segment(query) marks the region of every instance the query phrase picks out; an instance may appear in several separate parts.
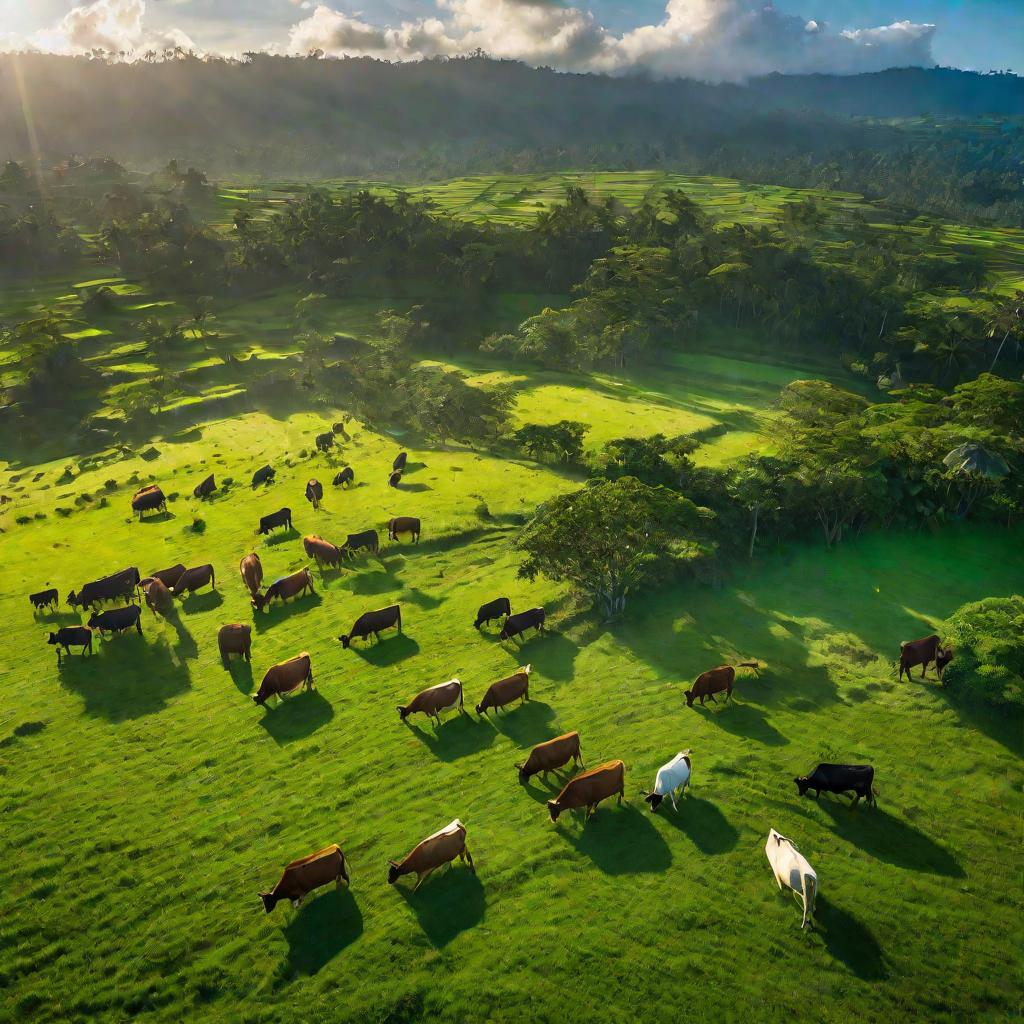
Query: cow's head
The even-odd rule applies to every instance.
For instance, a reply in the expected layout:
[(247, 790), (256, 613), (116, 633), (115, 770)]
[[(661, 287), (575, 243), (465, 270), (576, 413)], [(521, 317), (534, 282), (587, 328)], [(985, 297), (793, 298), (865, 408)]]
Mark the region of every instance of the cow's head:
[(663, 796), (655, 793), (649, 793), (644, 795), (644, 799), (650, 806), (651, 812), (656, 812), (664, 798)]
[(507, 630), (504, 626), (499, 634), (499, 639), (502, 641), (509, 639), (511, 634)]
[(938, 648), (936, 656), (936, 668), (938, 677), (941, 679), (944, 671), (947, 666), (953, 659), (953, 648), (951, 646), (944, 648)]
[(518, 771), (518, 777), (520, 784), (526, 784), (532, 775), (526, 769), (526, 763), (514, 765)]
[(389, 867), (388, 872), (388, 884), (394, 884), (400, 876), (401, 872), (399, 863), (389, 859), (388, 863)]
[(688, 707), (692, 707), (694, 701), (695, 695), (692, 689), (684, 692)]
[(794, 781), (798, 788), (799, 795), (801, 796), (805, 795), (809, 787), (810, 778), (806, 777), (795, 777)]
[(99, 618), (99, 613), (93, 613), (90, 617), (87, 623), (88, 627), (93, 627), (97, 626)]
[(267, 697), (259, 693), (258, 693), (252, 697), (254, 703), (258, 706), (264, 706), (266, 703)]
[(263, 610), (267, 602), (267, 596), (258, 592), (252, 596), (251, 603), (254, 609), (259, 610)]
[(476, 706), (475, 710), (478, 715), (483, 715), (487, 713), (487, 708), (481, 703)]
[(266, 913), (270, 913), (274, 908), (279, 900), (280, 898), (271, 893), (258, 893), (263, 902), (264, 908)]
[(555, 800), (551, 800), (547, 802), (547, 806), (552, 822), (556, 822), (562, 809), (557, 799)]
[(337, 639), (341, 642), (344, 649), (348, 649), (350, 645), (350, 636), (342, 634)]
[(397, 706), (401, 721), (405, 721), (409, 713), (408, 707), (404, 706)]
[(78, 594), (73, 590), (68, 593), (66, 599), (66, 603), (70, 606), (75, 607), (79, 602)]
[(50, 632), (47, 643), (50, 645), (55, 645), (59, 643), (59, 639), (58, 634), (54, 632)]

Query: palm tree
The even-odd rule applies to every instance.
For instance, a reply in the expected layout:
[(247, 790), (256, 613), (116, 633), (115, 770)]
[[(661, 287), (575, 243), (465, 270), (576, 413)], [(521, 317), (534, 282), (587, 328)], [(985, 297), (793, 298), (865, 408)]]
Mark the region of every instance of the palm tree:
[(952, 481), (959, 482), (962, 494), (960, 504), (957, 511), (966, 518), (971, 508), (978, 498), (996, 486), (1010, 471), (1006, 462), (999, 454), (990, 452), (982, 445), (976, 442), (966, 442), (951, 450), (943, 459), (944, 465), (951, 470)]
[(1017, 335), (1018, 341), (1024, 325), (1024, 291), (1017, 290), (1013, 298), (1001, 298), (997, 300), (987, 320), (988, 337), (992, 338), (1002, 332), (1002, 337), (990, 367), (990, 372), (994, 372), (995, 367), (1007, 339), (1012, 332)]

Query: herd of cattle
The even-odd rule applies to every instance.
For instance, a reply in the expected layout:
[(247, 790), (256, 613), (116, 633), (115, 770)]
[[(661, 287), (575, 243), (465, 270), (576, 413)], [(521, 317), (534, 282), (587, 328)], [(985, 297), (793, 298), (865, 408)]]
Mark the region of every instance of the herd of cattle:
[[(63, 627), (49, 633), (48, 644), (56, 646), (58, 662), (74, 646), (92, 655), (94, 631), (102, 636), (142, 629), (142, 603), (133, 603), (141, 590), (146, 605), (156, 614), (166, 615), (175, 600), (204, 587), (217, 588), (212, 564), (187, 567), (180, 563), (142, 577), (137, 567), (129, 567), (70, 591), (65, 599), (70, 607), (91, 611), (87, 624)], [(580, 769), (546, 805), (552, 822), (564, 811), (585, 809), (588, 820), (602, 801), (616, 795), (620, 804), (625, 795), (625, 764), (616, 759), (585, 770), (579, 733), (574, 731), (536, 745), (517, 770), (522, 785), (540, 773), (545, 780), (571, 763)], [(283, 898), (297, 906), (310, 892), (333, 881), (339, 886), (350, 881), (341, 847), (332, 845), (288, 865), (272, 892), (260, 894), (268, 913)], [(389, 861), (388, 882), (392, 884), (405, 874), (417, 875), (416, 889), (435, 869), (459, 859), (475, 870), (464, 825), (457, 819), (418, 844), (401, 862)], [(764, 849), (779, 888), (790, 888), (803, 904), (803, 926), (812, 925), (818, 877), (793, 842), (772, 829)], [(874, 769), (870, 765), (821, 764), (809, 775), (794, 778), (799, 794), (852, 793), (854, 806), (862, 798), (874, 805)], [(265, 611), (273, 600), (287, 601), (315, 591), (308, 566), (263, 588), (263, 569), (259, 555), (253, 552), (240, 559), (239, 573), (255, 611)], [(259, 707), (305, 688), (315, 689), (311, 655), (306, 652), (269, 668), (252, 698)], [(425, 689), (397, 708), (401, 722), (421, 713), (439, 723), (442, 711), (465, 713), (462, 681), (455, 678)], [(500, 641), (520, 636), (528, 629), (545, 631), (545, 611), (539, 607), (514, 614), (507, 596), (482, 604), (472, 625), (477, 629), (501, 619)], [(337, 566), (360, 551), (379, 552), (378, 532), (372, 529), (350, 535), (338, 546), (314, 534), (303, 537), (304, 553), (319, 566)], [(654, 813), (666, 798), (677, 812), (676, 797), (691, 784), (691, 750), (683, 750), (657, 771), (653, 791), (640, 791)], [(922, 678), (933, 661), (939, 678), (954, 654), (936, 635), (900, 644), (899, 678), (920, 664)], [(529, 699), (530, 663), (490, 685), (475, 708), (479, 716)], [(733, 691), (737, 667), (759, 668), (758, 661), (719, 666), (702, 673), (684, 693), (688, 708), (724, 692), (727, 702)], [(392, 628), (402, 632), (401, 608), (397, 604), (361, 614), (348, 632), (337, 637), (344, 648)], [(216, 640), (225, 668), (232, 655), (251, 660), (252, 626), (235, 622), (221, 627)], [(138, 514), (167, 507), (162, 491), (155, 483), (133, 494), (132, 509)], [(388, 539), (394, 541), (406, 534), (418, 543), (422, 526), (418, 518), (403, 516), (388, 521)], [(257, 534), (264, 535), (277, 528), (293, 529), (290, 508), (260, 518)], [(56, 587), (29, 596), (34, 610), (56, 609), (60, 600)], [(396, 487), (408, 459), (404, 451), (395, 459), (388, 485)], [(315, 510), (323, 499), (323, 486), (311, 479), (305, 493)], [(212, 474), (193, 489), (196, 498), (205, 498), (217, 488)], [(274, 469), (265, 465), (253, 475), (253, 487), (273, 481)], [(354, 472), (348, 467), (333, 479), (338, 486), (352, 483)], [(333, 436), (318, 435), (317, 447), (325, 451)], [(126, 606), (100, 611), (101, 604), (120, 600)]]

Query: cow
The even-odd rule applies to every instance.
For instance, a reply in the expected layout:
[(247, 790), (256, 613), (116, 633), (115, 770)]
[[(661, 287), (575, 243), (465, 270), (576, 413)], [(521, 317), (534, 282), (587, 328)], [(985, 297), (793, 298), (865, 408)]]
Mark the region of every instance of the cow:
[(332, 482), (333, 486), (344, 486), (346, 487), (354, 482), (354, 470), (347, 466), (335, 475)]
[(187, 570), (183, 563), (178, 563), (171, 567), (153, 572), (150, 576), (140, 582), (145, 585), (154, 579), (159, 579), (167, 589), (173, 588), (180, 578), (182, 574)]
[(59, 595), (56, 587), (29, 595), (29, 599), (35, 611), (43, 608), (50, 607), (56, 610), (59, 600)]
[(160, 579), (154, 577), (142, 586), (147, 606), (155, 613), (165, 614), (174, 606), (171, 592)]
[(153, 484), (139, 490), (132, 496), (131, 503), (132, 511), (138, 513), (140, 520), (146, 511), (166, 511), (166, 499), (159, 485)]
[(95, 607), (103, 601), (112, 600), (123, 597), (126, 604), (130, 602), (141, 580), (137, 567), (129, 567), (114, 574), (86, 584), (77, 593), (72, 590), (66, 598), (68, 604), (73, 607)]
[(342, 545), (340, 550), (350, 558), (354, 558), (356, 551), (365, 548), (372, 553), (376, 554), (379, 550), (379, 538), (377, 532), (371, 529), (355, 534), (350, 534)]
[(480, 703), (475, 708), (478, 715), (486, 714), (490, 708), (500, 709), (518, 698), (523, 703), (529, 700), (529, 677), (533, 667), (528, 664), (517, 669), (515, 673), (490, 685)]
[(552, 822), (556, 822), (561, 812), (587, 807), (587, 819), (594, 813), (600, 801), (618, 793), (618, 803), (621, 804), (624, 797), (624, 762), (620, 760), (613, 760), (577, 775), (566, 784), (556, 798), (546, 803)]
[(137, 605), (129, 605), (125, 607), (94, 613), (89, 619), (87, 625), (91, 628), (99, 630), (102, 636), (103, 632), (117, 633), (129, 630), (134, 626), (138, 633), (142, 635), (141, 619), (142, 609)]
[(812, 931), (817, 888), (817, 876), (813, 869), (791, 840), (782, 836), (773, 828), (769, 833), (765, 851), (780, 891), (785, 887), (791, 889), (803, 905), (803, 918), (801, 928), (805, 928), (810, 924)]
[(510, 600), (506, 597), (501, 597), (482, 605), (478, 610), (474, 624), (475, 628), (480, 629), (481, 625), (486, 624), (503, 616), (508, 617), (511, 613)]
[(898, 677), (901, 681), (905, 671), (909, 682), (911, 678), (911, 668), (920, 664), (922, 666), (921, 679), (925, 678), (926, 671), (930, 662), (935, 661), (937, 677), (941, 680), (945, 667), (952, 659), (952, 648), (942, 648), (939, 636), (934, 634), (922, 639), (900, 643), (899, 672)]
[(174, 597), (183, 597), (210, 583), (212, 589), (216, 589), (214, 567), (208, 563), (203, 565), (187, 569), (179, 578), (177, 582), (170, 591)]
[(245, 585), (253, 598), (259, 593), (263, 578), (262, 564), (258, 554), (254, 552), (243, 557), (239, 564), (239, 571)]
[(406, 533), (412, 533), (414, 543), (418, 543), (421, 530), (421, 523), (420, 518), (404, 516), (392, 518), (388, 524), (388, 534), (389, 540), (397, 541), (399, 534)]
[(656, 812), (666, 795), (670, 800), (674, 811), (678, 810), (675, 798), (676, 791), (687, 789), (691, 776), (691, 764), (690, 755), (691, 751), (687, 749), (678, 753), (674, 758), (657, 770), (654, 792), (641, 791), (652, 812)]
[(379, 632), (395, 626), (399, 635), (402, 631), (402, 626), (400, 606), (396, 604), (385, 608), (365, 613), (358, 618), (348, 634), (343, 634), (338, 637), (345, 649), (349, 648), (351, 641), (357, 637), (365, 641), (372, 633), (379, 642)]
[(469, 869), (475, 872), (473, 861), (466, 844), (466, 829), (459, 819), (455, 819), (447, 826), (420, 842), (400, 863), (389, 859), (388, 884), (394, 884), (401, 877), (408, 874), (417, 874), (417, 881), (414, 893), (432, 872), (443, 865), (451, 863), (457, 857), (468, 864)]
[(251, 485), (254, 488), (261, 484), (267, 483), (268, 484), (273, 482), (276, 472), (270, 465), (264, 465), (253, 474)]
[(274, 598), (286, 601), (291, 598), (305, 593), (306, 590), (315, 595), (313, 580), (307, 566), (295, 573), (277, 580), (269, 586), (264, 594), (257, 594), (253, 596), (252, 601), (253, 607), (257, 610), (264, 610)]
[(498, 638), (503, 641), (522, 634), (529, 628), (534, 628), (539, 632), (545, 632), (545, 610), (538, 607), (507, 617)]
[(402, 471), (394, 471), (389, 475), (388, 486), (397, 489), (402, 479)]
[(47, 644), (57, 646), (58, 666), (61, 662), (61, 646), (69, 656), (71, 646), (79, 646), (83, 648), (82, 653), (83, 657), (86, 653), (92, 654), (92, 646), (93, 630), (87, 626), (68, 626), (49, 633)]
[(332, 431), (333, 433), (347, 438), (346, 421), (337, 421), (332, 426)]
[(307, 557), (314, 559), (318, 566), (326, 565), (331, 566), (339, 565), (343, 554), (339, 548), (316, 535), (308, 535), (303, 538), (303, 545)]
[(393, 461), (393, 465), (392, 470), (402, 472), (406, 466), (408, 457), (407, 452), (403, 451), (397, 455)]
[[(695, 700), (699, 698), (701, 706), (704, 706), (705, 698), (710, 697), (713, 702), (717, 703), (714, 694), (725, 691), (727, 701), (731, 695), (736, 675), (736, 666), (724, 665), (704, 672), (698, 676), (689, 690), (683, 691), (688, 707), (692, 707)], [(758, 662), (740, 662), (740, 666), (754, 668), (756, 672), (759, 667)]]
[(290, 508), (284, 507), (274, 513), (261, 517), (257, 533), (261, 535), (268, 535), (271, 530), (283, 526), (289, 531), (293, 529)]
[(259, 892), (266, 912), (270, 913), (281, 899), (289, 899), (296, 909), (309, 893), (334, 881), (337, 887), (350, 884), (343, 853), (336, 843), (291, 863), (285, 869), (271, 893)]
[(570, 732), (535, 746), (524, 763), (517, 766), (520, 784), (524, 784), (534, 775), (542, 772), (545, 782), (550, 771), (554, 771), (568, 764), (570, 760), (583, 768), (579, 732)]
[(334, 447), (334, 437), (333, 433), (328, 431), (317, 435), (315, 439), (315, 445), (318, 450), (325, 453)]
[(247, 661), (251, 661), (251, 639), (252, 627), (244, 624), (229, 624), (221, 627), (217, 636), (218, 646), (221, 658), (225, 668), (229, 665), (229, 655), (234, 654), (240, 655)]
[(458, 678), (432, 686), (420, 692), (405, 706), (397, 706), (401, 721), (405, 721), (410, 714), (423, 713), (440, 723), (439, 712), (457, 708), (460, 713), (464, 713), (462, 684)]
[(215, 475), (211, 474), (198, 484), (194, 489), (193, 493), (195, 498), (200, 499), (204, 499), (216, 490)]
[(285, 694), (291, 693), (301, 688), (315, 689), (314, 680), (311, 668), (311, 659), (308, 652), (302, 652), (300, 655), (271, 667), (266, 673), (257, 692), (252, 698), (255, 704), (263, 707), (269, 698), (276, 695), (279, 702)]
[(314, 510), (319, 509), (323, 496), (323, 486), (317, 479), (310, 479), (307, 483), (305, 491), (305, 497), (312, 505)]
[(875, 804), (874, 777), (874, 768), (870, 765), (848, 765), (825, 763), (820, 763), (811, 774), (794, 778), (800, 796), (806, 795), (809, 790), (814, 790), (817, 799), (822, 791), (839, 794), (850, 792), (854, 793), (853, 806), (863, 797), (869, 805)]

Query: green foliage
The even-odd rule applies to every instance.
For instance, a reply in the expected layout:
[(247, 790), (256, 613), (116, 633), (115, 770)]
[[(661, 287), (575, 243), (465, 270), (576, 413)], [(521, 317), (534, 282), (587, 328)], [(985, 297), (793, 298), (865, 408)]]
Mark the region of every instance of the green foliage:
[(584, 437), (588, 429), (587, 425), (578, 421), (562, 420), (552, 424), (543, 424), (529, 423), (518, 429), (512, 436), (517, 447), (533, 459), (540, 460), (548, 456), (561, 463), (578, 463), (582, 457)]
[(990, 598), (962, 606), (946, 621), (941, 631), (943, 642), (953, 647), (954, 658), (945, 671), (943, 682), (965, 700), (976, 701), (998, 707), (1012, 707), (1024, 711), (1024, 597), (1017, 595), (1004, 598)]
[(402, 404), (399, 412), (400, 418), (426, 437), (435, 438), (442, 444), (451, 439), (481, 443), (492, 442), (505, 430), (514, 399), (513, 390), (507, 385), (476, 387), (468, 384), (460, 373), (433, 366), (418, 366), (400, 380), (399, 388)]

